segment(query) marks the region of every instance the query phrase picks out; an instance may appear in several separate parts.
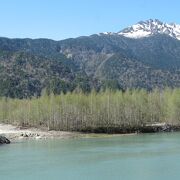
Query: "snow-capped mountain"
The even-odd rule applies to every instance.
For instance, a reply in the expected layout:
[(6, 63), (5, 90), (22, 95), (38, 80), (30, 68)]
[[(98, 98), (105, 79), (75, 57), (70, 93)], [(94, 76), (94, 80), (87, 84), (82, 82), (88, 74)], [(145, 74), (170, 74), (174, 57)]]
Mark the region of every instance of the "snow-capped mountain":
[(152, 35), (159, 34), (165, 34), (177, 39), (180, 40), (180, 25), (173, 23), (167, 24), (169, 23), (164, 23), (156, 19), (154, 20), (151, 19), (146, 21), (141, 21), (136, 24), (124, 29), (121, 31), (117, 33), (110, 33), (106, 32), (103, 34), (107, 34), (122, 35), (126, 37), (133, 38), (137, 39), (138, 38), (148, 37)]

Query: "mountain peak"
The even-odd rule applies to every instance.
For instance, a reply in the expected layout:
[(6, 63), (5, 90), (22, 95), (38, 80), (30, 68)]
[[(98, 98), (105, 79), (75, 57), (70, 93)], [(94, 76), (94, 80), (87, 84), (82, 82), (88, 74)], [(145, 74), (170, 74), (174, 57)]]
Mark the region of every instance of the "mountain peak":
[(162, 22), (158, 19), (149, 19), (145, 21), (141, 21), (136, 24), (163, 24), (163, 22)]
[(173, 23), (167, 24), (169, 23), (164, 23), (157, 19), (148, 19), (150, 20), (142, 21), (141, 21), (136, 24), (124, 29), (116, 34), (121, 35), (122, 35), (126, 37), (133, 38), (139, 38), (148, 37), (152, 35), (159, 34), (165, 34), (170, 36), (176, 39), (180, 40), (180, 25)]

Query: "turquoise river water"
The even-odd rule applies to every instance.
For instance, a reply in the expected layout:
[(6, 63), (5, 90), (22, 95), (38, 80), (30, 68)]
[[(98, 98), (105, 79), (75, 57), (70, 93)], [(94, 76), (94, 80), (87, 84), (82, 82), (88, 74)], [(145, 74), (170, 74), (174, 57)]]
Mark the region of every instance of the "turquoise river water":
[(180, 180), (180, 133), (170, 133), (168, 134), (152, 134), (128, 136), (102, 137), (103, 138), (85, 138), (62, 140), (48, 140), (28, 141), (18, 142), (7, 145), (0, 146), (0, 180), (171, 180)]

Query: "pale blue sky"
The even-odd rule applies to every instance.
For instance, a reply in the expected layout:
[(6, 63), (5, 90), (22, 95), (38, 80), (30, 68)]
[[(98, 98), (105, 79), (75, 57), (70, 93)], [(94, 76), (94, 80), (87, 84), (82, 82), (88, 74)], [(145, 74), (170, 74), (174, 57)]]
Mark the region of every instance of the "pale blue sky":
[(151, 19), (149, 18), (158, 19), (167, 22), (175, 22), (180, 24), (180, 15), (179, 11), (180, 7), (180, 0), (0, 0), (0, 37), (21, 38), (49, 38), (57, 40), (84, 35), (88, 35), (101, 32), (108, 31), (116, 32), (124, 28), (141, 20)]

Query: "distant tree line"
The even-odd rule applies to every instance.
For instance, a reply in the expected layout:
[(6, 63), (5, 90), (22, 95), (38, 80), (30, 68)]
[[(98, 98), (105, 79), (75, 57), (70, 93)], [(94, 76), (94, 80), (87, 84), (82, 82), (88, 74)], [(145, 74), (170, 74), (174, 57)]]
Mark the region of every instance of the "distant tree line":
[(13, 99), (5, 97), (0, 97), (0, 122), (14, 124), (22, 126), (45, 127), (51, 130), (79, 131), (90, 132), (111, 132), (116, 129), (120, 129), (125, 132), (131, 129), (136, 129), (148, 123), (163, 122), (174, 124), (180, 124), (180, 89), (166, 89), (162, 91), (156, 90), (149, 92), (145, 90), (139, 90), (115, 91), (109, 90), (97, 92), (93, 91), (87, 94), (80, 92), (69, 92), (65, 94), (55, 95), (52, 93), (48, 95), (45, 91), (41, 97), (36, 97), (29, 99)]

